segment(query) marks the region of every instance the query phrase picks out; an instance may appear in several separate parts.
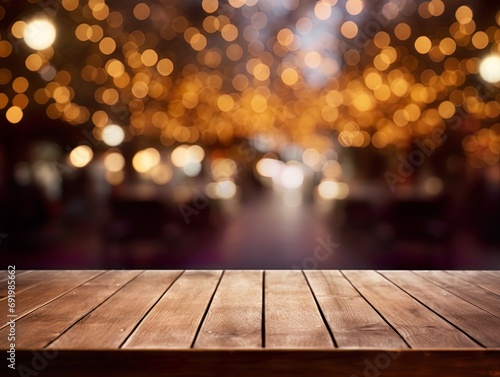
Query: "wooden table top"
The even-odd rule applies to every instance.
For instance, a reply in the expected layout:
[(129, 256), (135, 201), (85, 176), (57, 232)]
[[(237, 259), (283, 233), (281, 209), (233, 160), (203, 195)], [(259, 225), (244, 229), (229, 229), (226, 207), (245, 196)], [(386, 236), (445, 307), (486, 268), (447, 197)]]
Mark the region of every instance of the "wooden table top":
[[(172, 358), (178, 363), (185, 357), (203, 360), (207, 358), (224, 363), (234, 358), (236, 364), (256, 359), (267, 365), (266, 353), (282, 368), (291, 367), (300, 361), (315, 365), (311, 360), (334, 363), (339, 373), (340, 364), (347, 364), (360, 369), (346, 370), (345, 376), (361, 376), (367, 359), (374, 363), (381, 354), (392, 367), (384, 368), (385, 376), (396, 376), (404, 368), (404, 376), (431, 375), (408, 372), (407, 363), (427, 360), (443, 376), (448, 375), (444, 365), (461, 365), (450, 376), (467, 367), (475, 368), (473, 376), (500, 376), (500, 271), (454, 271), (288, 270), (186, 270), (93, 270), (51, 271), (17, 271), (16, 282), (16, 350), (23, 357), (31, 357), (29, 351), (58, 351), (59, 356), (50, 363), (61, 368), (79, 362), (88, 366), (102, 355), (111, 361), (126, 355), (129, 361), (137, 351), (149, 350), (148, 356), (153, 364)], [(7, 289), (5, 281), (0, 290), (0, 315), (7, 319)], [(0, 350), (8, 349), (9, 326), (4, 322), (0, 326)], [(178, 375), (197, 375), (193, 369)], [(210, 375), (205, 366), (201, 375)], [(224, 375), (225, 368), (213, 375)], [(244, 374), (236, 368), (231, 373)]]

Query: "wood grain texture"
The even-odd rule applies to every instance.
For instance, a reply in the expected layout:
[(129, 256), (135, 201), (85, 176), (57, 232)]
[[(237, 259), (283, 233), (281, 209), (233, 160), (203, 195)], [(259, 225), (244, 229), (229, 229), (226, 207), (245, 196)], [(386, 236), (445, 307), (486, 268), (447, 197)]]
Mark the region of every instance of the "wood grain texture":
[(190, 348), (194, 340), (201, 322), (221, 276), (223, 271), (186, 271), (170, 288), (144, 319), (124, 344), (123, 348), (159, 349), (180, 348)]
[(411, 297), (396, 286), (374, 271), (358, 271), (350, 270), (342, 272), (360, 292), (406, 341), (412, 348), (421, 347), (421, 348), (478, 347), (478, 345), (461, 332), (424, 306), (417, 302)]
[(297, 270), (290, 271), (286, 270), (265, 271), (265, 347), (270, 349), (285, 348), (334, 348), (333, 341), (323, 320), (307, 282), (302, 272)]
[(326, 271), (316, 270), (304, 271), (315, 296), (329, 325), (337, 344), (340, 348), (349, 347), (374, 348), (409, 348), (401, 338), (351, 285), (339, 271), (330, 270)]
[(436, 284), (445, 289), (449, 292), (463, 299), (500, 318), (500, 296), (488, 290), (482, 288), (452, 275), (448, 274), (443, 271), (413, 271), (418, 275)]
[[(268, 350), (264, 351), (234, 350), (198, 350), (185, 351), (173, 350), (140, 352), (123, 350), (117, 351), (59, 351), (56, 357), (48, 361), (40, 376), (63, 377), (70, 375), (74, 377), (108, 377), (113, 376), (126, 377), (137, 376), (160, 377), (256, 377), (302, 377), (307, 376), (324, 377), (496, 377), (500, 372), (499, 363), (500, 351), (471, 350), (463, 351), (445, 351), (435, 350), (417, 351), (411, 350), (399, 352), (372, 350), (320, 350)], [(35, 356), (30, 352), (18, 352), (18, 363), (30, 366)]]
[(263, 271), (242, 271), (225, 271), (196, 341), (193, 347), (206, 349), (217, 348), (262, 348), (262, 341), (261, 327), (262, 323), (262, 295)]
[(460, 278), (468, 282), (476, 285), (500, 295), (500, 278), (496, 278), (495, 276), (478, 271), (445, 271), (452, 275)]
[[(17, 272), (15, 282), (15, 291), (16, 295), (25, 290), (43, 282), (54, 278), (63, 272), (59, 270), (48, 270), (32, 271), (30, 270), (23, 273)], [(0, 297), (4, 297), (7, 296), (7, 284), (5, 283), (0, 285)]]
[(496, 317), (472, 304), (458, 297), (439, 287), (418, 275), (401, 271), (384, 271), (384, 275), (418, 300), (437, 313), (438, 313), (484, 346), (489, 347), (500, 347), (500, 318)]
[[(54, 300), (73, 289), (105, 272), (101, 270), (83, 270), (81, 271), (66, 271), (52, 279), (43, 282), (25, 290), (16, 295), (16, 310), (17, 320), (36, 309)], [(0, 300), (0, 316), (5, 319), (7, 315), (7, 305)], [(1, 324), (0, 329), (6, 327), (6, 324)]]
[[(129, 270), (127, 271), (108, 271), (92, 280), (78, 287), (46, 305), (37, 309), (18, 321), (16, 325), (16, 331), (23, 336), (18, 337), (16, 344), (17, 349), (38, 349), (43, 348), (50, 342), (56, 338), (77, 321), (88, 313), (140, 273), (141, 271)], [(0, 331), (0, 346), (6, 345), (8, 328), (5, 328)]]
[[(9, 274), (7, 269), (2, 269), (4, 270), (0, 270), (0, 282), (2, 282), (8, 279), (9, 278)], [(16, 270), (15, 275), (17, 277), (29, 272), (31, 272), (31, 270)]]
[(181, 273), (181, 271), (163, 271), (152, 270), (144, 272), (134, 279), (63, 334), (47, 348), (54, 349), (118, 349), (124, 341), (147, 312), (165, 292)]
[(499, 279), (500, 279), (500, 271), (496, 270), (483, 270), (485, 271), (480, 271), (485, 274), (491, 275)]

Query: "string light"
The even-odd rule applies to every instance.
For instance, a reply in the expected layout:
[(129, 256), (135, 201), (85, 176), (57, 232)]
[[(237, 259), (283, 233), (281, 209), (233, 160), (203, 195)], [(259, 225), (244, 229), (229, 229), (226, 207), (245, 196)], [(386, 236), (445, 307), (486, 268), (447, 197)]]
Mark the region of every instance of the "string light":
[[(305, 161), (317, 171), (313, 149), (320, 153), (335, 140), (345, 147), (405, 148), (412, 139), (431, 134), (436, 127), (443, 127), (456, 113), (458, 107), (492, 131), (482, 135), (494, 144), (498, 138), (496, 122), (500, 99), (497, 94), (473, 92), (473, 83), (477, 76), (490, 83), (500, 83), (499, 57), (500, 35), (499, 16), (479, 22), (477, 12), (469, 5), (458, 6), (438, 0), (423, 2), (387, 2), (378, 13), (368, 2), (324, 0), (313, 2), (232, 1), (224, 6), (217, 0), (204, 0), (198, 7), (200, 18), (188, 17), (183, 7), (154, 1), (135, 5), (129, 18), (119, 6), (100, 1), (82, 2), (70, 0), (63, 2), (56, 19), (66, 19), (74, 28), (64, 35), (58, 35), (54, 21), (38, 17), (30, 21), (15, 20), (11, 27), (12, 39), (0, 40), (0, 56), (10, 63), (0, 70), (1, 106), (9, 123), (21, 125), (33, 106), (43, 106), (48, 118), (80, 126), (91, 125), (98, 136), (111, 147), (135, 137), (156, 137), (166, 148), (175, 145), (229, 145), (239, 138), (252, 139), (265, 133), (273, 140), (288, 140), (309, 150)], [(487, 164), (498, 160), (499, 152), (493, 147), (465, 151)], [(200, 161), (190, 160), (178, 165), (190, 174), (200, 169)], [(33, 51), (14, 53), (15, 38), (22, 39)], [(415, 26), (439, 24), (442, 36)], [(125, 127), (107, 124), (113, 116), (120, 116)], [(377, 23), (376, 33), (366, 25)], [(494, 54), (481, 60), (486, 50)], [(270, 26), (276, 26), (276, 33), (270, 33)], [(30, 85), (24, 89), (22, 77)], [(85, 58), (79, 55), (85, 46)], [(476, 135), (480, 129), (469, 131)]]

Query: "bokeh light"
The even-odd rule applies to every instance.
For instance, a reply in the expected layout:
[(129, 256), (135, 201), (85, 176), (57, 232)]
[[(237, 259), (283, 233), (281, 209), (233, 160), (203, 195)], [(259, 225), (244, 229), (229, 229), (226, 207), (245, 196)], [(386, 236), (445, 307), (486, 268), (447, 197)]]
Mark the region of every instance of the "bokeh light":
[(496, 55), (494, 56), (489, 56), (482, 60), (480, 67), (480, 73), (482, 78), (486, 81), (490, 83), (496, 83), (500, 82), (500, 55)]
[(112, 146), (116, 146), (120, 145), (123, 141), (125, 136), (123, 129), (120, 126), (116, 125), (109, 125), (105, 127), (104, 128), (102, 132), (102, 139), (107, 145)]
[(54, 42), (56, 38), (56, 31), (55, 27), (53, 23), (46, 19), (36, 19), (27, 23), (24, 29), (23, 36), (25, 43), (31, 48), (35, 50), (44, 50), (50, 47)]

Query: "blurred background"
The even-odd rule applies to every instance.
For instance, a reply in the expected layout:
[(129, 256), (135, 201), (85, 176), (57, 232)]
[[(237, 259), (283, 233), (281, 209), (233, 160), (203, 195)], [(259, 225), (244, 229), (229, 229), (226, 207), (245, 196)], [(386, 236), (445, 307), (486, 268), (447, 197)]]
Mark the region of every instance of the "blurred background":
[(355, 0), (142, 0), (0, 0), (0, 246), (2, 263), (24, 268), (473, 268), (500, 268), (500, 4), (485, 1)]

